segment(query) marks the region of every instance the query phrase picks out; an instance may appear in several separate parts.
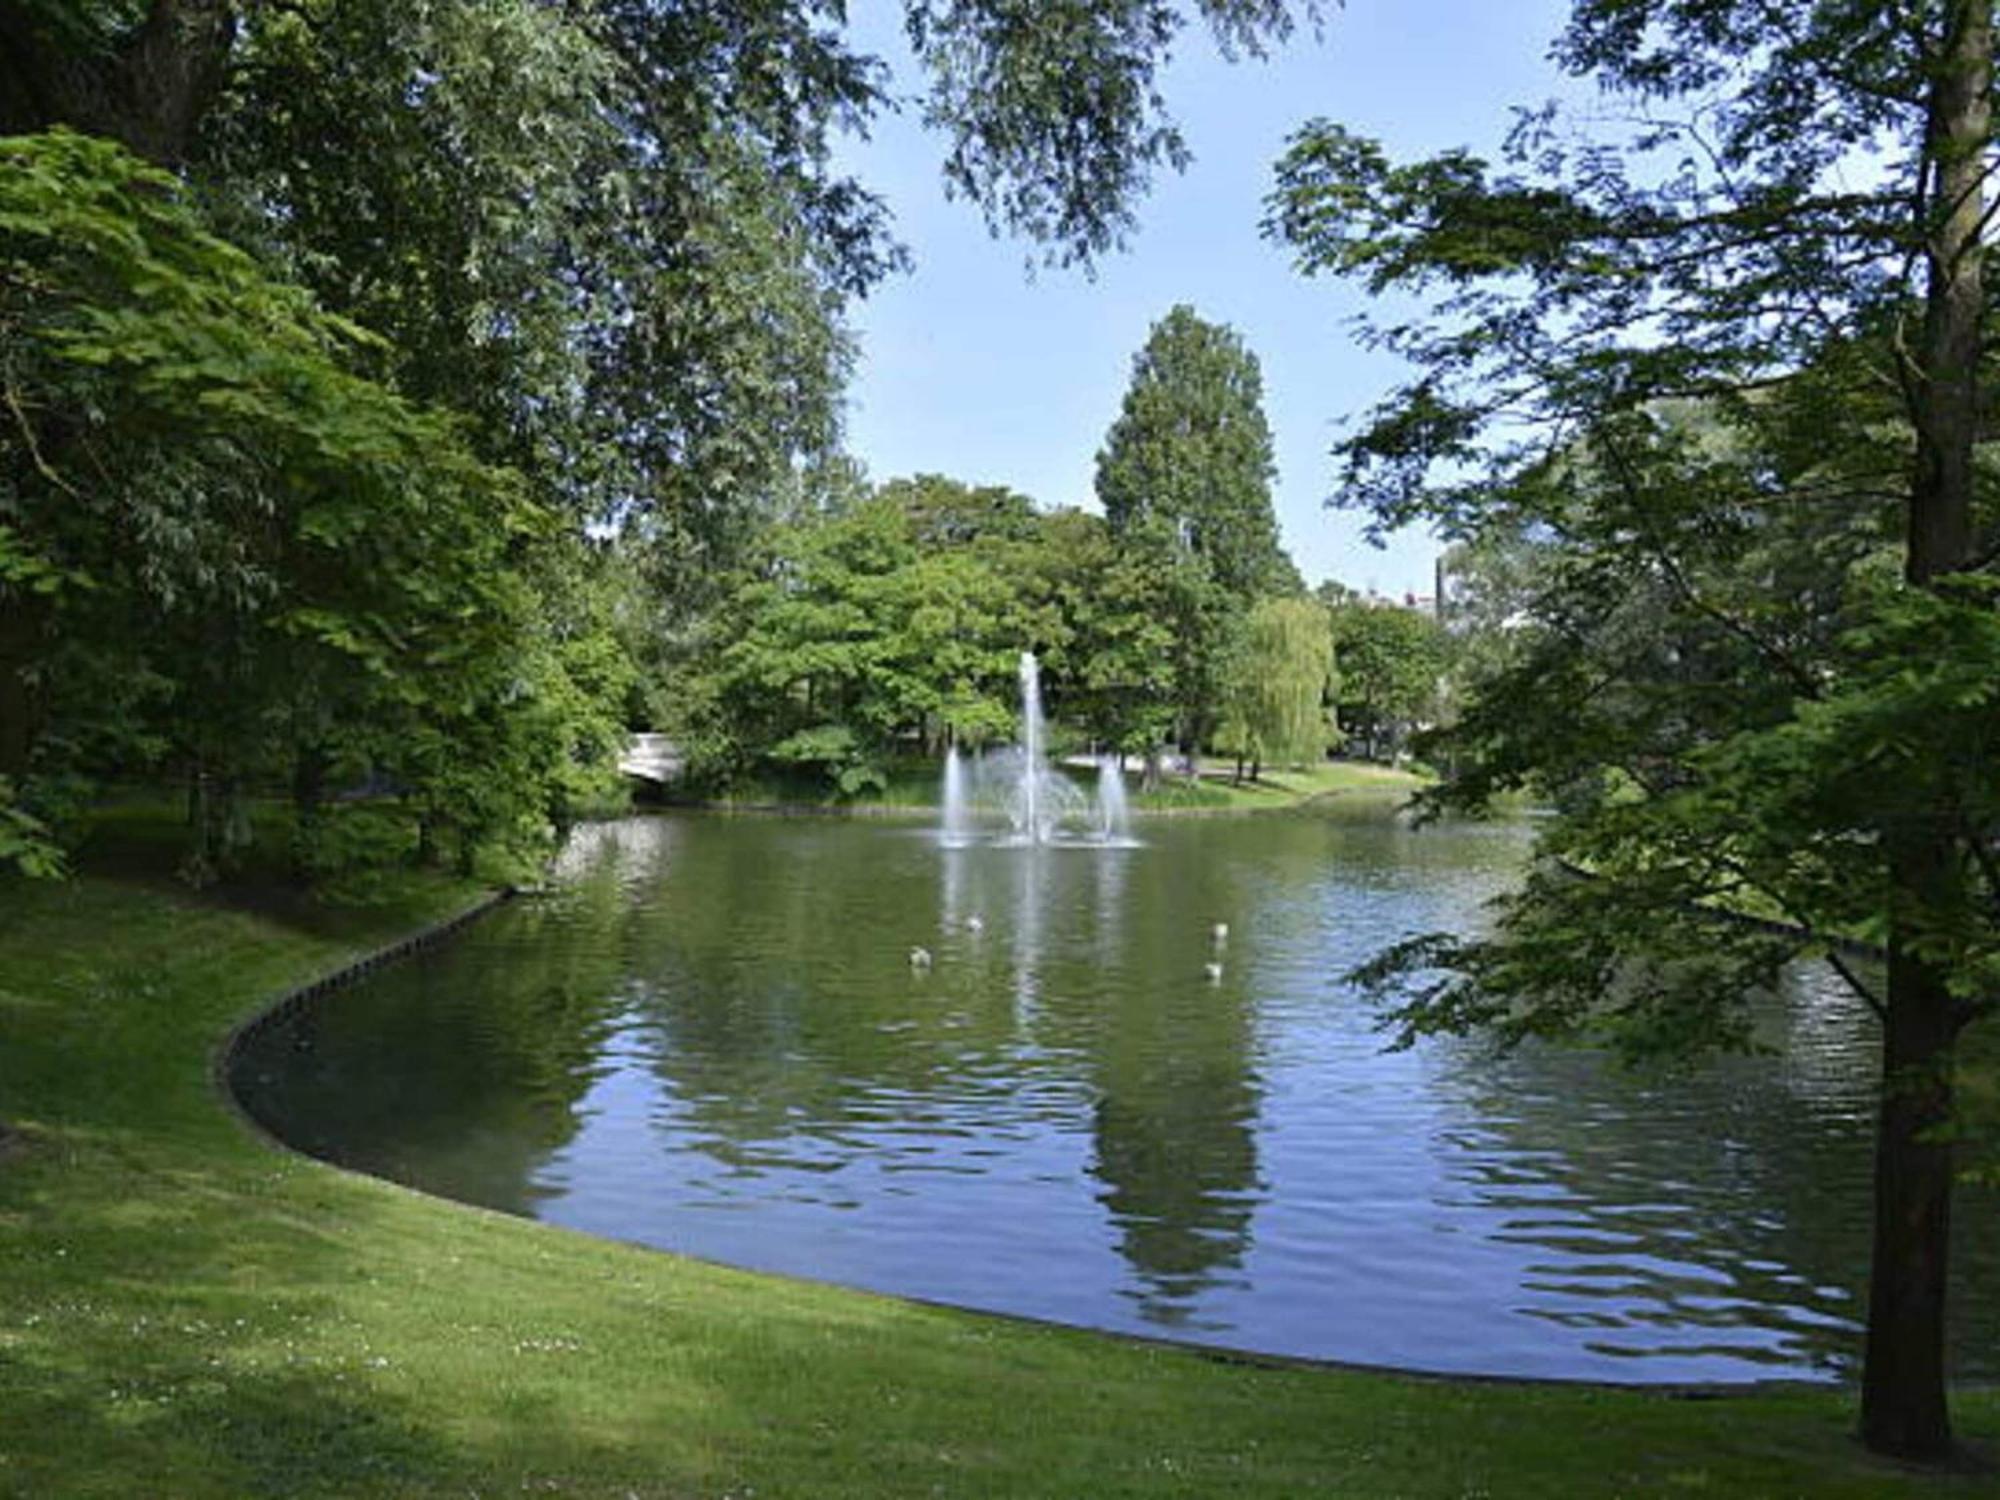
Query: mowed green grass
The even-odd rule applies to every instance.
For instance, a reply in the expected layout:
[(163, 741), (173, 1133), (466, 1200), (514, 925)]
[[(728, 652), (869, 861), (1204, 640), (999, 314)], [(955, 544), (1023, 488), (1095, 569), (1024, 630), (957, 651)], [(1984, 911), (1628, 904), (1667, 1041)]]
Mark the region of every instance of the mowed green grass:
[(1427, 783), (1423, 778), (1405, 770), (1368, 762), (1331, 761), (1304, 768), (1266, 768), (1256, 781), (1235, 782), (1228, 767), (1211, 759), (1196, 782), (1169, 778), (1158, 791), (1134, 795), (1134, 806), (1146, 812), (1207, 811), (1281, 811), (1335, 795), (1359, 794), (1405, 799)]
[[(1418, 1380), (1354, 1372), (1251, 1366), (1079, 1332), (1028, 1326), (718, 1268), (450, 1205), (289, 1155), (253, 1136), (215, 1092), (210, 1066), (225, 1033), (276, 993), (472, 900), (469, 888), (411, 880), (363, 912), (267, 898), (253, 910), (142, 875), (85, 876), (65, 885), (0, 885), (0, 1174), (0, 1496), (182, 1497), (438, 1495), (710, 1496), (1755, 1496), (1994, 1495), (1995, 1476), (1925, 1477), (1873, 1461), (1852, 1443), (1849, 1394), (1795, 1390), (1703, 1401), (1631, 1392)], [(1960, 1394), (1961, 1428), (1990, 1442), (2000, 1434), (2000, 1402), (1991, 1391)]]
[[(1256, 781), (1235, 782), (1231, 765), (1210, 758), (1198, 778), (1167, 777), (1156, 791), (1139, 792), (1136, 761), (1128, 771), (1132, 806), (1141, 813), (1169, 813), (1285, 810), (1328, 796), (1351, 793), (1407, 797), (1427, 782), (1408, 771), (1368, 762), (1331, 761), (1304, 768), (1267, 768)], [(886, 787), (854, 800), (836, 799), (822, 780), (810, 776), (749, 778), (726, 796), (703, 804), (720, 810), (780, 807), (921, 817), (938, 806), (941, 792), (939, 767), (934, 761), (899, 761), (889, 768)]]

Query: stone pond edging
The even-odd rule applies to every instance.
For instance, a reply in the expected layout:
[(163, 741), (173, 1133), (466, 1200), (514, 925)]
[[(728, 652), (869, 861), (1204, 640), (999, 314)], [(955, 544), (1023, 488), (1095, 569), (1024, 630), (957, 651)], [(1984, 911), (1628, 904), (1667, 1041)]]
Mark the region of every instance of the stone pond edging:
[(215, 1089), (232, 1112), (259, 1135), (275, 1142), (276, 1138), (244, 1105), (231, 1083), (233, 1070), (243, 1047), (266, 1030), (296, 1015), (303, 1007), (345, 987), (382, 968), (438, 944), (518, 896), (519, 890), (511, 885), (492, 890), (464, 908), (283, 993), (233, 1026), (217, 1047), (212, 1057), (211, 1078)]
[[(1581, 1388), (1637, 1394), (1669, 1400), (1726, 1399), (1770, 1391), (1819, 1389), (1821, 1383), (1789, 1377), (1659, 1383), (1443, 1370), (1331, 1358), (1288, 1355), (1119, 1330), (1098, 1329), (1033, 1315), (970, 1307), (942, 1300), (856, 1287), (845, 1283), (774, 1272), (746, 1272), (776, 1281), (834, 1288), (850, 1296), (967, 1316), (1001, 1325), (1091, 1337), (1214, 1363), (1272, 1370), (1336, 1372), (1444, 1385)], [(213, 1052), (211, 1082), (227, 1108), (253, 1134), (285, 1153), (310, 1157), (343, 1172), (354, 1171), (303, 1152), (276, 1135), (245, 1106), (230, 1083), (231, 1071), (244, 1045), (305, 1007), (391, 964), (436, 945), (529, 891), (510, 885), (493, 890), (461, 910), (285, 992), (232, 1027)], [(648, 1252), (739, 1272), (746, 1268), (718, 1258), (641, 1246)], [(478, 1213), (496, 1211), (405, 1186), (401, 1188), (433, 1202)], [(542, 1224), (544, 1229), (605, 1243), (611, 1242), (587, 1231)], [(1210, 813), (1234, 809), (1191, 809), (1186, 812)]]

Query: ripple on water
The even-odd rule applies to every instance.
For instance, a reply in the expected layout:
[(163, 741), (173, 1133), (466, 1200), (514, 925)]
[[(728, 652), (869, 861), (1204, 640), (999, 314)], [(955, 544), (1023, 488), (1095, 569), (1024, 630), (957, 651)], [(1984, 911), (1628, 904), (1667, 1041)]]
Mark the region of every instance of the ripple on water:
[[(1627, 1074), (1585, 1054), (1435, 1041), (1396, 1054), (1339, 974), (1386, 942), (1429, 927), (1465, 930), (1520, 865), (1524, 830), (1507, 825), (1416, 830), (1376, 814), (1315, 819), (1171, 821), (1117, 854), (943, 849), (899, 830), (862, 824), (653, 818), (583, 829), (563, 854), (554, 898), (518, 905), (274, 1031), (238, 1071), (245, 1098), (284, 1137), (342, 1162), (515, 1213), (748, 1265), (1065, 1321), (1306, 1355), (1440, 1370), (1657, 1381), (1837, 1375), (1854, 1360), (1866, 1249), (1874, 1044), (1868, 1023), (1837, 987), (1803, 971), (1759, 1010), (1770, 1057), (1729, 1059), (1670, 1079)], [(1958, 1258), (1958, 1353), (1966, 1376), (2000, 1376), (2000, 1244), (1968, 1234)], [(1204, 980), (1215, 922), (1230, 927), (1221, 980)], [(1969, 1194), (1959, 1219), (1992, 1222), (1994, 1198)], [(936, 955), (928, 972), (909, 970), (912, 945)]]

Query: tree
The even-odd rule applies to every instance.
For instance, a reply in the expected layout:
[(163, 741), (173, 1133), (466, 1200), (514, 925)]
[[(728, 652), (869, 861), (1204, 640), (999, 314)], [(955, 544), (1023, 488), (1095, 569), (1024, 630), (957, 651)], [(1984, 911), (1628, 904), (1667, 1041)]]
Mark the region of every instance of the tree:
[[(1190, 20), (1200, 18), (1225, 56), (1258, 55), (1291, 33), (1297, 13), (1316, 20), (1318, 5), (1284, 0), (1122, 0), (1023, 11), (1011, 0), (904, 0), (905, 29), (925, 79), (924, 118), (950, 141), (944, 166), (948, 187), (979, 205), (993, 229), (1023, 234), (1063, 262), (1088, 262), (1121, 242), (1156, 167), (1184, 168), (1191, 157), (1152, 80)], [(599, 0), (575, 6), (543, 7), (520, 0), (442, 0), (410, 18), (419, 26), (554, 10), (579, 29), (607, 36), (627, 71), (620, 122), (684, 152), (715, 140), (715, 125), (800, 188), (825, 229), (854, 220), (872, 201), (853, 184), (826, 172), (828, 131), (864, 121), (893, 97), (880, 62), (852, 50), (843, 34), (845, 7), (825, 0), (719, 0), (670, 7), (655, 0)], [(197, 155), (217, 101), (266, 65), (259, 43), (273, 29), (310, 35), (344, 24), (343, 11), (381, 7), (292, 0), (0, 0), (0, 134), (26, 133), (58, 123), (119, 140), (148, 161), (179, 168)], [(877, 254), (864, 237), (842, 245), (837, 235), (821, 242), (835, 254)], [(508, 65), (533, 68), (546, 59), (515, 52)]]
[[(225, 863), (242, 834), (237, 796), (250, 779), (289, 769), (308, 803), (334, 753), (391, 767), (460, 829), (511, 835), (520, 816), (540, 817), (539, 791), (573, 747), (561, 722), (531, 761), (472, 729), (533, 692), (535, 572), (550, 523), (510, 472), (479, 462), (452, 417), (414, 404), (358, 372), (374, 341), (205, 230), (177, 182), (107, 142), (61, 132), (0, 143), (0, 379), (8, 416), (0, 437), (0, 719), (0, 776), (53, 806), (65, 785), (112, 766), (174, 765), (188, 774), (192, 797), (191, 873)], [(431, 733), (451, 740), (460, 793), (408, 761), (405, 747)]]
[[(248, 254), (294, 312), (339, 346), (333, 368), (419, 410), (445, 413), (455, 456), (490, 469), (491, 509), (477, 558), (508, 603), (479, 614), (518, 651), (519, 677), (456, 684), (441, 715), (411, 725), (415, 672), (451, 677), (410, 650), (335, 664), (276, 649), (269, 616), (305, 578), (274, 563), (296, 495), (273, 496), (255, 454), (202, 418), (173, 433), (173, 403), (125, 387), (174, 360), (108, 359), (90, 382), (18, 367), (8, 389), (24, 399), (1, 477), (42, 525), (102, 411), (132, 416), (130, 462), (109, 466), (53, 555), (13, 519), (0, 520), (0, 819), (11, 861), (47, 869), (65, 775), (182, 764), (226, 836), (238, 785), (286, 776), (312, 825), (338, 758), (397, 759), (404, 784), (432, 786), (423, 827), (515, 824), (537, 800), (566, 801), (563, 760), (603, 749), (610, 643), (664, 670), (756, 554), (759, 529), (838, 472), (839, 394), (853, 351), (841, 320), (850, 301), (903, 262), (878, 199), (839, 170), (832, 146), (892, 99), (886, 70), (849, 43), (842, 7), (819, 0), (579, 0), (0, 0), (0, 136), (66, 127), (111, 140), (171, 175), (183, 227)], [(1186, 19), (1204, 17), (1224, 47), (1255, 51), (1291, 24), (1279, 0), (1199, 0), (1074, 8), (1024, 24), (1011, 0), (944, 6), (911, 0), (905, 11), (936, 124), (953, 135), (949, 171), (995, 223), (1039, 237), (1057, 259), (1088, 260), (1118, 241), (1151, 166), (1185, 156), (1148, 79)], [(572, 636), (594, 564), (628, 579), (637, 560), (654, 591), (653, 619), (635, 630), (629, 598), (590, 616), (588, 645)], [(99, 295), (120, 318), (133, 285), (63, 285), (54, 300), (87, 322)], [(436, 535), (419, 524), (406, 547), (368, 535), (353, 559), (410, 563)], [(447, 721), (510, 768), (483, 779), (448, 744)], [(350, 570), (342, 605), (375, 626), (398, 618), (367, 600)], [(40, 270), (10, 285), (10, 311), (39, 318)], [(86, 573), (89, 593), (63, 570), (64, 548), (121, 566)], [(577, 708), (570, 745), (556, 754), (545, 707)], [(150, 559), (114, 518), (159, 522)], [(363, 709), (403, 726), (399, 738), (358, 734)]]
[(1155, 566), (1156, 556), (1117, 545), (1101, 517), (1072, 508), (1044, 514), (1030, 584), (1064, 629), (1044, 632), (1051, 638), (1043, 656), (1045, 693), (1092, 742), (1120, 754), (1152, 752), (1172, 728), (1174, 638), (1171, 572)]
[[(1883, 1023), (1876, 1227), (1860, 1422), (1873, 1449), (1931, 1459), (1951, 1449), (1943, 1363), (1956, 1041), (2000, 1004), (1996, 802), (1988, 746), (2000, 741), (2000, 618), (1994, 611), (1995, 518), (1982, 423), (1993, 334), (1983, 247), (1994, 159), (1992, 0), (1799, 7), (1721, 6), (1697, 0), (1577, 0), (1555, 55), (1632, 104), (1639, 122), (1626, 140), (1576, 139), (1549, 110), (1523, 118), (1501, 171), (1461, 151), (1403, 166), (1336, 125), (1308, 125), (1283, 162), (1270, 222), (1310, 270), (1359, 275), (1376, 289), (1442, 287), (1440, 315), (1388, 335), (1419, 370), (1345, 446), (1353, 492), (1386, 525), (1426, 517), (1458, 536), (1498, 518), (1562, 542), (1561, 578), (1543, 595), (1539, 678), (1517, 671), (1457, 738), (1466, 759), (1447, 800), (1473, 800), (1543, 772), (1616, 767), (1552, 834), (1549, 848), (1607, 877), (1583, 883), (1538, 870), (1486, 940), (1429, 938), (1393, 951), (1364, 975), (1401, 995), (1404, 1027), (1599, 1037), (1645, 1054), (1743, 1042), (1743, 996), (1781, 962), (1859, 923), (1885, 941), (1883, 981), (1842, 967)], [(1789, 941), (1722, 923), (1714, 902), (1782, 911), (1802, 932)], [(1670, 419), (1672, 403), (1698, 401), (1732, 436), (1719, 452)], [(1659, 628), (1637, 617), (1643, 601), (1672, 608)]]
[(1134, 359), (1131, 383), (1097, 460), (1096, 491), (1112, 534), (1124, 552), (1145, 557), (1159, 578), (1175, 634), (1175, 692), (1183, 742), (1193, 749), (1207, 737), (1223, 693), (1222, 665), (1243, 614), (1259, 594), (1281, 590), (1297, 578), (1281, 548), (1271, 501), (1272, 437), (1262, 409), (1262, 382), (1257, 361), (1233, 330), (1203, 321), (1187, 306), (1176, 306), (1152, 328), (1145, 346)]
[(1250, 761), (1250, 778), (1255, 781), (1265, 762), (1319, 762), (1335, 734), (1326, 706), (1334, 671), (1333, 641), (1325, 607), (1309, 597), (1268, 597), (1257, 601), (1247, 617), (1242, 644), (1233, 662), (1217, 739), (1218, 745), (1237, 754), (1239, 781), (1244, 760)]
[[(725, 715), (739, 729), (733, 757), (821, 766), (848, 795), (879, 781), (879, 762), (908, 738), (929, 747), (951, 740), (977, 744), (1001, 736), (1012, 726), (1015, 671), (1020, 651), (1036, 643), (1019, 632), (1017, 583), (978, 542), (920, 548), (918, 521), (936, 512), (909, 502), (936, 498), (951, 482), (933, 479), (923, 484), (897, 483), (845, 514), (785, 528), (775, 535), (772, 564), (741, 587), (729, 604), (730, 630), (713, 666)], [(961, 497), (982, 493), (958, 486)]]
[[(945, 166), (947, 188), (980, 204), (991, 228), (1024, 234), (1064, 263), (1085, 262), (1122, 242), (1134, 224), (1133, 207), (1159, 164), (1182, 170), (1192, 157), (1165, 111), (1153, 79), (1191, 11), (1203, 17), (1223, 55), (1263, 55), (1266, 46), (1291, 34), (1294, 8), (1279, 0), (1205, 0), (1183, 7), (1160, 0), (1111, 0), (1021, 8), (1006, 1), (906, 0), (907, 35), (931, 78), (925, 121), (946, 132), (951, 143)], [(1296, 10), (1316, 22), (1320, 6), (1308, 0)]]
[(1430, 715), (1438, 705), (1449, 656), (1445, 634), (1433, 616), (1413, 608), (1348, 595), (1328, 605), (1325, 615), (1338, 687), (1336, 702), (1342, 732), (1361, 740), (1370, 759), (1396, 754), (1412, 729)]

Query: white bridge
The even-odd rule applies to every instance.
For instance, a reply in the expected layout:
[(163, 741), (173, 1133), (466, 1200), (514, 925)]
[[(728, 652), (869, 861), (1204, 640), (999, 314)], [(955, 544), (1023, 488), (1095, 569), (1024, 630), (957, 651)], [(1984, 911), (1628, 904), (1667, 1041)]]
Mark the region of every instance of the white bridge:
[(678, 779), (685, 767), (685, 759), (679, 747), (671, 743), (668, 736), (652, 733), (634, 734), (618, 763), (619, 770), (626, 775), (661, 785), (666, 785)]

